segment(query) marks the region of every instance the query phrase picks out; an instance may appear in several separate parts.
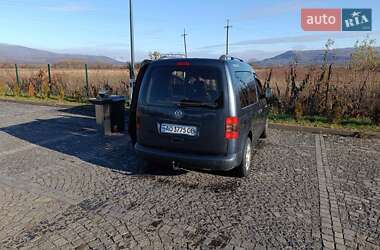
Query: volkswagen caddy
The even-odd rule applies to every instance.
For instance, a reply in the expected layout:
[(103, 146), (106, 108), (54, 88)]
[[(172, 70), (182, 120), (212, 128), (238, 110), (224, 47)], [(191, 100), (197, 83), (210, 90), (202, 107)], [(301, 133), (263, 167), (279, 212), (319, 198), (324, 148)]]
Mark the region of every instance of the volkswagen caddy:
[(250, 65), (237, 58), (223, 56), (219, 59), (169, 59), (153, 61), (143, 66), (139, 73), (133, 95), (131, 111), (132, 115), (130, 132), (137, 155), (145, 164), (151, 162), (158, 162), (171, 164), (185, 168), (225, 171), (230, 171), (241, 178), (248, 175), (251, 163), (252, 149), (258, 139), (266, 137), (268, 128), (267, 116), (268, 112), (267, 98), (270, 92), (264, 90), (255, 72)]

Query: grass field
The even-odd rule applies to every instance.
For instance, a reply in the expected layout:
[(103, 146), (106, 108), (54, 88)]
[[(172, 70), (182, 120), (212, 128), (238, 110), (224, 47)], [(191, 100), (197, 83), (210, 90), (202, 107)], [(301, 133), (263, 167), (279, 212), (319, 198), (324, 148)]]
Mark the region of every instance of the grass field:
[[(128, 70), (124, 69), (88, 69), (88, 75), (89, 85), (98, 87), (102, 87), (108, 85), (115, 89), (119, 88), (123, 85), (128, 82), (129, 76)], [(65, 83), (67, 91), (71, 92), (85, 86), (85, 73), (84, 69), (51, 69), (51, 75), (53, 79), (59, 79)], [(16, 77), (15, 68), (0, 68), (0, 83), (10, 85), (16, 81)], [(19, 77), (21, 82), (26, 83), (34, 76), (38, 75), (40, 69), (34, 68), (19, 68)], [(43, 69), (46, 75), (47, 73), (47, 69)]]
[[(363, 42), (351, 56), (351, 61), (343, 65), (335, 65), (325, 60), (323, 64), (306, 66), (293, 62), (286, 66), (265, 68), (255, 67), (257, 73), (262, 82), (271, 87), (273, 95), (272, 101), (273, 115), (279, 117), (283, 114), (292, 118), (280, 121), (292, 120), (318, 123), (304, 117), (322, 117), (326, 123), (342, 124), (344, 120), (357, 119), (371, 122), (362, 126), (380, 125), (380, 57), (372, 45)], [(19, 66), (19, 80), (17, 81), (15, 68), (11, 65), (7, 67), (0, 67), (0, 96), (21, 97), (27, 97), (46, 100), (51, 99), (61, 102), (67, 101), (84, 102), (90, 97), (98, 96), (99, 90), (106, 88), (112, 93), (129, 96), (129, 73), (128, 69), (113, 67), (88, 67), (88, 89), (87, 86), (84, 65), (61, 64), (52, 66), (50, 81), (47, 66)], [(330, 51), (326, 50), (325, 58)]]
[[(333, 65), (331, 76), (329, 82), (335, 85), (344, 86), (351, 89), (359, 86), (362, 82), (366, 76), (366, 72), (356, 72), (346, 66), (342, 65)], [(276, 67), (256, 68), (255, 70), (258, 75), (260, 79), (265, 80), (272, 69), (271, 83), (273, 88), (277, 88), (278, 85), (280, 91), (283, 92), (285, 91), (288, 84), (287, 81), (287, 74), (289, 74), (289, 66), (285, 66), (281, 67)], [(315, 66), (298, 66), (296, 70), (296, 81), (300, 82), (305, 78), (308, 73), (311, 74), (311, 80), (315, 80), (316, 77), (320, 76), (322, 70), (320, 65)], [(379, 71), (374, 71), (368, 76), (369, 78), (366, 85), (366, 91), (372, 92), (380, 88), (380, 76)]]
[(273, 92), (275, 98), (274, 103), (274, 112), (278, 114), (285, 114), (293, 116), (294, 119), (299, 120), (305, 116), (325, 116), (329, 122), (339, 123), (341, 120), (349, 118), (369, 118), (375, 124), (380, 125), (380, 69), (378, 65), (371, 67), (367, 66), (363, 67), (352, 66), (348, 65), (344, 66), (337, 66), (330, 64), (325, 65), (309, 66), (290, 65), (285, 67), (269, 68), (257, 69), (257, 73), (263, 82), (268, 82)]

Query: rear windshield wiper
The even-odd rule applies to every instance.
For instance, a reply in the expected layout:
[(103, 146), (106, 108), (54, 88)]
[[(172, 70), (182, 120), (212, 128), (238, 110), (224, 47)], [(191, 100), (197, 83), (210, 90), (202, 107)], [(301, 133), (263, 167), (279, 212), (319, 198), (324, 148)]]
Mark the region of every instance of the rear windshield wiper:
[(204, 107), (215, 108), (219, 105), (216, 104), (204, 102), (201, 102), (189, 100), (182, 100), (184, 101), (177, 102), (176, 105), (180, 107)]

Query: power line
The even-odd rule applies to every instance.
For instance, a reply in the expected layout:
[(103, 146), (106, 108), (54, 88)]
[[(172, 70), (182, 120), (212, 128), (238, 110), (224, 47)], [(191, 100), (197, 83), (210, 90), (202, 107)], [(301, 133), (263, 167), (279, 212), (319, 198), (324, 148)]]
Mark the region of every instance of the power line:
[(229, 29), (233, 27), (229, 25), (229, 19), (227, 19), (227, 25), (223, 27), (226, 29), (226, 56), (228, 55), (229, 49)]
[(182, 35), (180, 36), (182, 36), (184, 41), (184, 46), (185, 56), (187, 59), (187, 49), (186, 40), (186, 36), (188, 36), (188, 35), (185, 30), (184, 28), (184, 31)]

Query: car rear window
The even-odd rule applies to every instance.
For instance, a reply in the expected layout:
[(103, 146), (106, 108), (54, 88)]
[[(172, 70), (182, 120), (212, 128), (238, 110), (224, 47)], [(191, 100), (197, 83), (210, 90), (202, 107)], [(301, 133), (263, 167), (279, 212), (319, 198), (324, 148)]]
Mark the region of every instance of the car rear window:
[(221, 71), (217, 67), (188, 65), (186, 66), (156, 66), (152, 68), (144, 80), (147, 85), (146, 98), (147, 104), (156, 105), (172, 105), (184, 103), (201, 104), (217, 107), (220, 107), (222, 101), (221, 80)]

